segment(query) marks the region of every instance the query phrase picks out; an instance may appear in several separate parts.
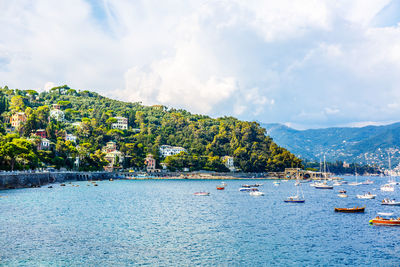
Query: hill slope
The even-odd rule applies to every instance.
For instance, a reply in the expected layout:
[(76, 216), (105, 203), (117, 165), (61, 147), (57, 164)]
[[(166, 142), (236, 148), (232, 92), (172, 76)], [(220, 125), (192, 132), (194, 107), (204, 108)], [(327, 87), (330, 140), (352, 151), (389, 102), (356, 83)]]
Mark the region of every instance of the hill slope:
[(328, 161), (334, 161), (338, 160), (342, 161), (372, 164), (377, 164), (381, 166), (388, 166), (388, 157), (387, 152), (390, 151), (392, 155), (392, 166), (397, 165), (400, 159), (400, 154), (398, 149), (400, 146), (400, 123), (393, 124), (384, 126), (368, 126), (360, 128), (346, 127), (329, 128), (323, 129), (296, 130), (281, 124), (261, 124), (267, 131), (267, 132), (274, 140), (278, 144), (285, 147), (293, 153), (304, 159), (319, 161), (325, 153)]
[[(3, 129), (0, 139), (0, 170), (13, 168), (24, 169), (53, 165), (57, 167), (76, 168), (74, 162), (79, 161), (79, 170), (98, 170), (109, 164), (106, 160), (111, 154), (104, 149), (108, 141), (115, 141), (117, 150), (111, 163), (117, 167), (144, 169), (146, 154), (151, 153), (157, 161), (166, 163), (171, 170), (187, 168), (194, 170), (206, 169), (204, 170), (225, 171), (224, 156), (230, 156), (234, 158), (235, 165), (243, 171), (250, 172), (278, 171), (288, 167), (301, 166), (301, 161), (284, 148), (278, 146), (265, 134), (265, 130), (255, 122), (246, 122), (230, 117), (214, 119), (207, 116), (192, 114), (184, 110), (179, 110), (162, 106), (145, 106), (138, 103), (128, 103), (107, 98), (93, 92), (75, 90), (63, 85), (39, 94), (33, 90), (12, 90), (6, 87), (0, 89), (0, 111)], [(163, 145), (179, 146), (185, 148), (187, 152), (165, 158), (161, 157), (158, 149)], [(113, 125), (119, 116), (126, 118), (129, 126), (125, 129), (114, 129)], [(14, 129), (10, 129), (12, 120), (19, 114), (26, 118)], [(41, 145), (44, 139), (37, 136), (39, 129), (45, 129), (41, 132), (51, 142), (49, 147), (45, 144)], [(66, 140), (67, 133), (76, 137), (76, 141)], [(12, 132), (5, 135), (5, 128)]]

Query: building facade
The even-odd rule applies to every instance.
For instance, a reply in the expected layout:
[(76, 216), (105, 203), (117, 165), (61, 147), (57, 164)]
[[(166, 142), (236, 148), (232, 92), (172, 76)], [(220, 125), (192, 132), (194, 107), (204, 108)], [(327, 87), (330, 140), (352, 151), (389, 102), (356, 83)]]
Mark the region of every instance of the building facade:
[(124, 117), (116, 117), (114, 118), (118, 120), (117, 121), (116, 123), (112, 123), (111, 127), (113, 128), (111, 129), (117, 129), (124, 130), (128, 129), (128, 119)]
[(176, 155), (182, 152), (187, 152), (185, 151), (187, 150), (182, 147), (178, 147), (166, 145), (161, 145), (159, 149), (161, 155), (164, 157), (175, 155)]
[(230, 156), (224, 156), (222, 159), (226, 167), (232, 172), (234, 172), (236, 169), (234, 165), (234, 158)]
[(10, 120), (11, 126), (15, 128), (19, 128), (25, 121), (26, 123), (27, 118), (24, 112), (19, 112), (11, 116)]

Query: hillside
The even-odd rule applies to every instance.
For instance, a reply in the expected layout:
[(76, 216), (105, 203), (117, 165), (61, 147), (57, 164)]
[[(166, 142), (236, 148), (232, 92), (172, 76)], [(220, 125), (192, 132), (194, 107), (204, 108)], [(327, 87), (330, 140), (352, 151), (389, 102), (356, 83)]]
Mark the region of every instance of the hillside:
[[(241, 121), (231, 117), (226, 117), (214, 119), (207, 116), (192, 114), (184, 110), (179, 110), (162, 106), (145, 106), (138, 103), (129, 103), (106, 98), (94, 92), (74, 90), (65, 85), (53, 88), (48, 92), (39, 93), (33, 90), (13, 90), (6, 87), (0, 89), (0, 109), (2, 124), (0, 140), (0, 169), (32, 169), (40, 167), (53, 166), (57, 168), (88, 170), (99, 170), (105, 167), (137, 169), (144, 169), (146, 156), (151, 153), (156, 161), (156, 167), (161, 168), (161, 162), (171, 170), (181, 170), (186, 167), (192, 170), (228, 171), (225, 165), (226, 156), (232, 157), (236, 168), (242, 171), (251, 172), (278, 171), (288, 167), (302, 166), (301, 161), (285, 149), (276, 145), (265, 133), (258, 123)], [(164, 157), (159, 154), (162, 145), (176, 146), (184, 152)]]
[(400, 123), (393, 124), (384, 126), (368, 126), (360, 128), (350, 127), (302, 130), (296, 130), (281, 124), (261, 124), (277, 144), (285, 147), (293, 153), (304, 159), (319, 161), (325, 153), (328, 161), (342, 161), (364, 163), (388, 167), (388, 151), (392, 156), (392, 166), (398, 165), (400, 160), (400, 155), (399, 151), (400, 143)]

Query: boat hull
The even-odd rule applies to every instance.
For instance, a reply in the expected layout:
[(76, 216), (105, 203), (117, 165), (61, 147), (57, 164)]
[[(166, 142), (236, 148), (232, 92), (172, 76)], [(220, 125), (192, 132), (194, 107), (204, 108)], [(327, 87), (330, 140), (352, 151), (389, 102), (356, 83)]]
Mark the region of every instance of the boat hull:
[(287, 199), (285, 200), (284, 201), (284, 202), (289, 203), (305, 203), (305, 200), (293, 200)]
[(388, 219), (380, 218), (377, 218), (370, 220), (370, 223), (374, 225), (392, 226), (400, 226), (400, 220), (398, 219)]
[(364, 213), (365, 211), (365, 207), (360, 207), (362, 208), (335, 208), (334, 210), (335, 212), (350, 213)]
[(317, 189), (333, 189), (333, 186), (313, 186)]

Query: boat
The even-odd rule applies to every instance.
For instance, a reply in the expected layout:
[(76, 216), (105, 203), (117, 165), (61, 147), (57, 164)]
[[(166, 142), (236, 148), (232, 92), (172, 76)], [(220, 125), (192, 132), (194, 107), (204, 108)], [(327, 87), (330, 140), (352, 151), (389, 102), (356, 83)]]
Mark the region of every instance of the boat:
[(373, 199), (377, 196), (373, 194), (372, 195), (369, 191), (368, 193), (366, 193), (362, 195), (357, 195), (357, 198), (362, 199)]
[(336, 208), (335, 206), (334, 210), (335, 212), (350, 213), (363, 213), (365, 210), (365, 205), (364, 207), (360, 207), (356, 206), (358, 207), (348, 208)]
[(258, 188), (239, 188), (239, 191), (245, 192), (258, 191)]
[(223, 182), (220, 184), (225, 187), (227, 186), (227, 183)]
[(211, 194), (208, 192), (195, 192), (194, 195), (199, 196), (208, 196)]
[(348, 195), (344, 193), (341, 193), (337, 195), (340, 196), (338, 197), (344, 198), (348, 197)]
[(340, 190), (339, 193), (346, 193), (348, 191), (344, 190)]
[(378, 212), (378, 215), (385, 216), (392, 216), (393, 214), (394, 213), (382, 212)]
[(384, 184), (384, 185), (380, 187), (381, 192), (382, 191), (389, 192), (394, 192), (394, 186), (389, 184)]
[(322, 182), (316, 183), (314, 184), (314, 188), (319, 189), (333, 189), (333, 186), (328, 184), (327, 181), (328, 177), (327, 177), (328, 175), (326, 171), (326, 159), (324, 154), (324, 163), (323, 167), (324, 165), (323, 173), (324, 181)]
[[(301, 187), (301, 183), (300, 182), (298, 186), (296, 186), (297, 190), (297, 194), (295, 196), (291, 196), (284, 200), (284, 202), (289, 203), (304, 203), (305, 201), (304, 195)], [(296, 179), (298, 183), (299, 181), (299, 177), (297, 174)], [(301, 192), (301, 196), (300, 198), (300, 194)]]
[(337, 181), (334, 183), (333, 182), (333, 186), (340, 186), (343, 184), (341, 182)]
[(253, 184), (247, 185), (249, 184), (245, 184), (241, 186), (244, 187), (248, 188), (253, 187), (258, 187), (262, 185), (263, 184)]
[(356, 168), (356, 164), (355, 166), (355, 174), (356, 180), (357, 181), (348, 183), (348, 185), (353, 186), (358, 186), (363, 184), (360, 182), (358, 182), (358, 174)]
[(223, 190), (226, 188), (223, 186), (217, 186), (216, 189), (219, 190)]
[(374, 183), (374, 182), (368, 179), (369, 180), (367, 180), (361, 183), (364, 185), (369, 185)]
[(259, 191), (251, 191), (249, 194), (252, 196), (264, 196), (264, 193)]
[(378, 216), (368, 222), (373, 225), (378, 225), (395, 226), (400, 226), (400, 217), (398, 218), (385, 218)]
[(386, 198), (382, 200), (381, 204), (384, 205), (400, 206), (400, 202), (395, 200), (396, 199), (391, 199), (393, 200)]
[(279, 186), (281, 184), (279, 183), (281, 182), (275, 181), (273, 182), (274, 186)]

